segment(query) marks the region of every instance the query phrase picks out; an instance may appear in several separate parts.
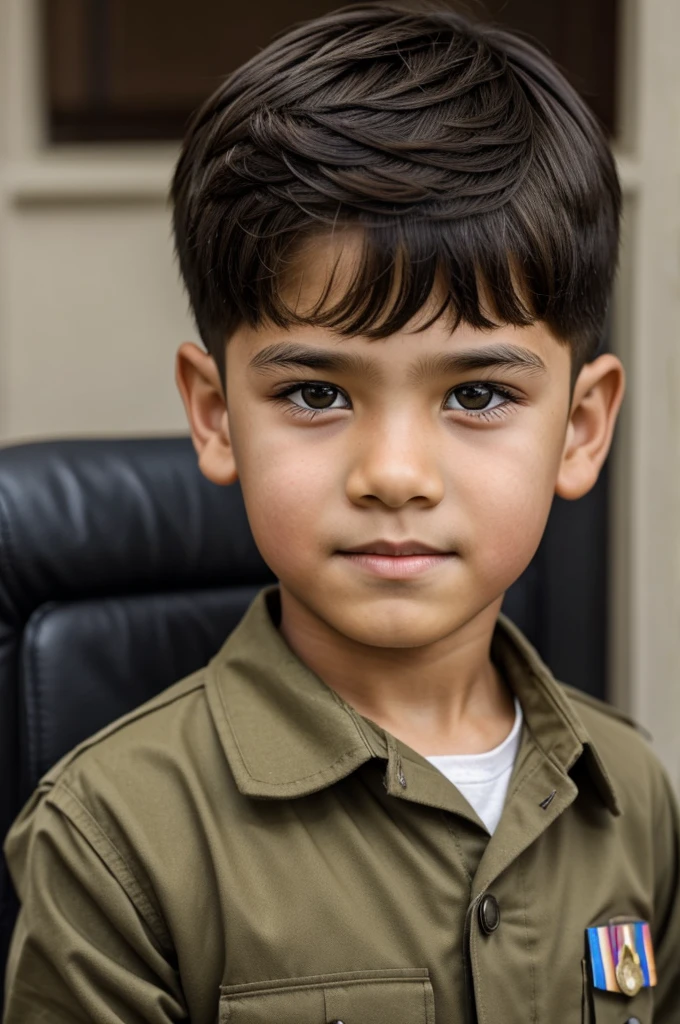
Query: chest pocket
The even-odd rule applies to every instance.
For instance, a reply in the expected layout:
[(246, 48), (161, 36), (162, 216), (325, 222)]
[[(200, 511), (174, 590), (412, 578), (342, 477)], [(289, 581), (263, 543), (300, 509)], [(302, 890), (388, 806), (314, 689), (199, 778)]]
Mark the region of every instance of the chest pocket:
[(220, 991), (220, 1024), (340, 1024), (435, 1024), (433, 992), (427, 969), (404, 969), (399, 970), (358, 972), (311, 977), (244, 985), (222, 987)]
[(613, 993), (593, 989), (587, 974), (586, 962), (582, 961), (583, 983), (583, 1011), (582, 1018), (583, 1024), (654, 1024), (653, 1003), (653, 988), (644, 988), (632, 999)]

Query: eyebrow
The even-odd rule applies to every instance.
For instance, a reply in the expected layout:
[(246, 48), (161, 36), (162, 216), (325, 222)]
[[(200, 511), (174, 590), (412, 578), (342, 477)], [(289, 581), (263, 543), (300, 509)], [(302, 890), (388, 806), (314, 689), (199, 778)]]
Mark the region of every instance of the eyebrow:
[[(502, 369), (533, 374), (545, 373), (547, 367), (538, 354), (526, 348), (504, 343), (496, 343), (483, 347), (422, 357), (413, 364), (409, 371), (409, 378), (415, 383), (449, 374), (489, 369)], [(254, 355), (249, 364), (255, 371), (267, 374), (281, 368), (304, 368), (329, 371), (368, 378), (372, 382), (378, 382), (384, 377), (377, 361), (355, 353), (333, 351), (286, 342), (281, 342), (267, 346)]]

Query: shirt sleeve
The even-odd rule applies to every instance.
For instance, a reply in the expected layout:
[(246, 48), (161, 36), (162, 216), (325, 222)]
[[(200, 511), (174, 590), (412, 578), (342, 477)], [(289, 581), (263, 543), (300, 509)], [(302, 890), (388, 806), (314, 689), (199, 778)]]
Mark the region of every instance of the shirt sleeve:
[(8, 863), (22, 907), (12, 940), (7, 970), (4, 1024), (37, 1024), (48, 1020), (54, 1024), (123, 1024), (168, 1024), (188, 1019), (177, 973), (172, 965), (172, 954), (162, 940), (156, 912), (115, 847), (76, 797), (60, 784), (59, 789), (36, 794), (13, 826), (5, 846)]
[(655, 950), (657, 984), (654, 995), (654, 1024), (676, 1024), (680, 1019), (680, 817), (677, 800), (667, 776), (662, 771), (659, 797), (657, 801), (654, 841), (657, 860), (656, 913), (652, 928)]

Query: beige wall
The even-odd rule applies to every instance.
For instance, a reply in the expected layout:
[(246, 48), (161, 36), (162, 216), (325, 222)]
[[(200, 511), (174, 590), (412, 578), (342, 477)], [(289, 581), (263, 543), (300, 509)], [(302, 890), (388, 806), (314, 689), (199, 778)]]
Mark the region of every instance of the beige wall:
[(12, 439), (79, 434), (166, 432), (184, 428), (183, 412), (173, 381), (173, 354), (180, 341), (195, 334), (186, 314), (186, 304), (172, 259), (167, 211), (162, 201), (109, 200), (67, 201), (13, 201), (6, 216), (4, 244), (7, 250), (3, 287), (2, 340), (2, 405), (0, 415), (0, 438)]
[[(161, 148), (65, 149), (53, 153), (43, 147), (35, 0), (0, 0), (0, 443), (39, 437), (74, 435), (164, 433), (186, 429), (172, 378), (173, 353), (182, 339), (195, 337), (173, 262), (165, 197), (175, 151)], [(612, 527), (612, 695), (649, 728), (674, 780), (680, 785), (680, 66), (677, 56), (680, 25), (679, 0), (622, 0), (625, 16), (622, 31), (621, 94), (624, 117), (617, 149), (626, 194), (625, 243), (617, 296), (614, 341), (629, 370), (629, 390), (616, 451)]]
[(0, 0), (0, 443), (42, 437), (73, 435), (163, 433), (185, 429), (184, 415), (173, 381), (173, 355), (180, 341), (196, 336), (173, 259), (166, 194), (175, 151), (166, 147), (64, 148), (52, 153), (43, 146), (35, 0)]

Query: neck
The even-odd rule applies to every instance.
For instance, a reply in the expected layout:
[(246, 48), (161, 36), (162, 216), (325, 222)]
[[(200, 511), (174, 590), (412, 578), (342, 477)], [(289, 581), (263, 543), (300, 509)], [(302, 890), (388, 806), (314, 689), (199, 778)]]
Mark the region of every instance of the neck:
[(317, 617), (281, 585), (281, 632), (289, 646), (304, 663), (359, 714), (371, 720), (422, 755), (481, 753), (494, 748), (509, 734), (514, 720), (513, 697), (490, 658), (491, 641), (501, 602), (497, 601), (451, 634), (434, 643), (416, 648), (383, 648), (361, 644), (339, 633)]

